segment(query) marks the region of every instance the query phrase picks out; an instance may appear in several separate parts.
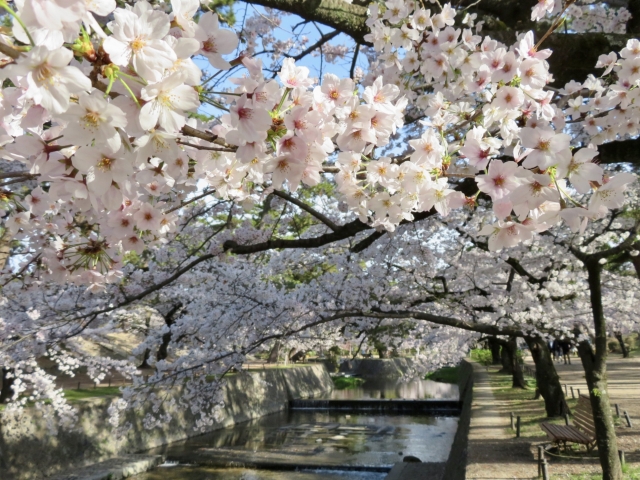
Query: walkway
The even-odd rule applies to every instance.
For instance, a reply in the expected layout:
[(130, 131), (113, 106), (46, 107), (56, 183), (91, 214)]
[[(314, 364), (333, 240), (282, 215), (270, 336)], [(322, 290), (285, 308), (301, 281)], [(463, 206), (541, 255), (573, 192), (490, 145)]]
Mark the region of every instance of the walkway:
[(499, 404), (493, 394), (489, 377), (485, 368), (473, 362), (474, 370), (474, 396), (472, 407), (468, 449), (467, 472), (466, 479), (524, 479), (537, 478), (537, 468), (530, 451), (529, 441), (517, 439), (506, 431), (510, 426), (510, 419), (500, 414), (496, 408)]

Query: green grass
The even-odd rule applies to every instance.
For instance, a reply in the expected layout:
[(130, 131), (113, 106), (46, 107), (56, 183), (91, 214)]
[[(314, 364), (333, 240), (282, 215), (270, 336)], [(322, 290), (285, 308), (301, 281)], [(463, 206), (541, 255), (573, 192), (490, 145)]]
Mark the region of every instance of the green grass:
[(80, 401), (89, 398), (109, 396), (120, 396), (120, 387), (113, 387), (100, 387), (93, 389), (82, 389), (64, 390), (64, 394), (66, 399), (71, 402)]
[[(490, 372), (490, 377), (494, 394), (498, 403), (505, 405), (502, 413), (508, 416), (512, 411), (515, 417), (521, 416), (521, 437), (536, 437), (545, 436), (539, 425), (542, 421), (557, 424), (564, 424), (564, 418), (555, 418), (549, 419), (546, 415), (543, 399), (534, 400), (536, 385), (535, 380), (530, 377), (524, 377), (528, 385), (527, 389), (512, 388), (512, 376), (510, 375), (497, 373), (496, 369)], [(568, 407), (573, 410), (577, 404), (577, 399), (567, 398)], [(515, 435), (515, 431), (508, 428), (509, 432)]]
[(444, 383), (456, 384), (458, 382), (460, 370), (459, 366), (454, 367), (444, 367), (426, 375), (425, 379), (434, 381)]
[[(601, 480), (602, 476), (601, 474), (581, 474), (577, 475), (572, 475), (568, 477), (564, 476), (551, 476), (551, 479), (553, 480), (562, 478), (572, 480)], [(626, 480), (640, 480), (640, 467), (630, 467), (626, 464), (623, 468), (624, 478)]]
[(365, 383), (364, 379), (356, 377), (345, 377), (339, 376), (341, 377), (334, 377), (333, 380), (336, 389), (340, 390), (347, 389), (352, 389), (360, 387), (361, 385)]

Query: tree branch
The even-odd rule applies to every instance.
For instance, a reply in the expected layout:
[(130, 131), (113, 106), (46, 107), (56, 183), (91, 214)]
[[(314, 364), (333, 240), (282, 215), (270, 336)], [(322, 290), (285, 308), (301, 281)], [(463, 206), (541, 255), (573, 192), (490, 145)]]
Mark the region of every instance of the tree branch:
[(339, 30), (335, 30), (332, 32), (328, 33), (321, 36), (318, 41), (300, 53), (294, 56), (284, 54), (287, 58), (292, 58), (297, 61), (309, 54), (340, 34)]
[(370, 32), (365, 23), (367, 16), (367, 7), (354, 4), (349, 4), (341, 0), (250, 0), (249, 3), (280, 10), (298, 15), (308, 21), (316, 21), (333, 28), (352, 37), (355, 41), (367, 45), (372, 45), (364, 40), (364, 35)]
[(319, 220), (326, 225), (335, 232), (341, 228), (334, 223), (334, 222), (323, 214), (317, 211), (305, 203), (298, 199), (285, 192), (277, 190), (274, 190), (273, 193), (277, 196), (286, 200), (289, 202), (294, 204), (311, 215)]

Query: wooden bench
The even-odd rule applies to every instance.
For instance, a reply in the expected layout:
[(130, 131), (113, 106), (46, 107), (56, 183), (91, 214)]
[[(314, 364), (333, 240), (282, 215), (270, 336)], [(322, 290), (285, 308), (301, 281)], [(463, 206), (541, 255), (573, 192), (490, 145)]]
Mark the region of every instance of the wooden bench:
[(595, 447), (596, 439), (594, 422), (589, 397), (580, 394), (577, 406), (573, 414), (575, 426), (567, 425), (558, 425), (547, 423), (542, 423), (541, 428), (553, 442), (559, 446), (561, 442), (566, 450), (567, 442), (581, 444), (586, 446), (589, 452)]

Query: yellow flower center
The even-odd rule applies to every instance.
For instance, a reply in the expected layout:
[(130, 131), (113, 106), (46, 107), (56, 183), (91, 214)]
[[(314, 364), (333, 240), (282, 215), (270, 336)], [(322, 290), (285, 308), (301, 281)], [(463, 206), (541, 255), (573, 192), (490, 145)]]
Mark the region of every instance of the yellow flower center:
[(138, 37), (131, 42), (131, 47), (133, 51), (133, 53), (137, 54), (138, 53), (145, 47), (147, 43), (145, 39), (141, 37)]
[(97, 169), (103, 172), (110, 171), (114, 163), (113, 159), (106, 157), (104, 157), (100, 159), (100, 160), (96, 165)]

